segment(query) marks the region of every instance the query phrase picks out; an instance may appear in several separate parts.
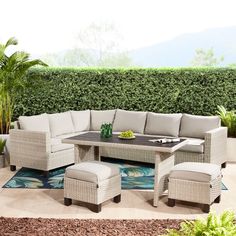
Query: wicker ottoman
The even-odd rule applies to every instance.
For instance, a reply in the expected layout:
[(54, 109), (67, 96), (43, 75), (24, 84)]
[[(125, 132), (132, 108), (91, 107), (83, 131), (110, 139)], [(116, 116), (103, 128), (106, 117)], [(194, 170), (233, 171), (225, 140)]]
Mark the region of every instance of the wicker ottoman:
[(213, 202), (220, 203), (221, 187), (221, 178), (222, 178), (220, 166), (213, 164), (208, 163), (204, 163), (184, 162), (173, 167), (170, 172), (168, 188), (168, 205), (172, 207), (175, 205), (175, 200), (180, 200), (198, 203), (203, 204), (202, 211), (208, 213), (210, 210), (210, 206)]
[(92, 204), (92, 211), (97, 212), (97, 213), (101, 211), (101, 204), (105, 201), (113, 198), (114, 202), (118, 203), (121, 199), (121, 177), (118, 166), (109, 163), (94, 161), (87, 161), (89, 162), (84, 162), (71, 166), (66, 169), (64, 180), (64, 204), (68, 206), (72, 204), (72, 199)]

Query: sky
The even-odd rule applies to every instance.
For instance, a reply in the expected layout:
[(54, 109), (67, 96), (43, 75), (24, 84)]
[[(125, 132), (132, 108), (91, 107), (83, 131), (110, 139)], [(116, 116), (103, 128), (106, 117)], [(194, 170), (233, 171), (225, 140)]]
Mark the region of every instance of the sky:
[(19, 42), (19, 48), (24, 50), (30, 53), (39, 54), (54, 52), (74, 47), (76, 35), (82, 30), (94, 22), (108, 22), (114, 24), (117, 30), (122, 36), (121, 47), (126, 50), (130, 50), (147, 46), (172, 39), (182, 34), (197, 32), (211, 28), (231, 26), (236, 26), (236, 13), (235, 15), (236, 4), (236, 0), (0, 0), (1, 11), (0, 12), (0, 42), (5, 42), (8, 38), (13, 36), (17, 38)]

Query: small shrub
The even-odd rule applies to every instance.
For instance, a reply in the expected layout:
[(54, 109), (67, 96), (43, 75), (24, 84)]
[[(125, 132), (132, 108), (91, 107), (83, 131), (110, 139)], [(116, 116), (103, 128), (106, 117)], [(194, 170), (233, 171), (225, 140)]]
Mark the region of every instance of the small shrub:
[(236, 115), (235, 111), (227, 111), (224, 106), (218, 106), (218, 113), (221, 119), (222, 125), (227, 127), (228, 129), (228, 136), (231, 137), (236, 137)]
[(234, 213), (229, 211), (225, 211), (222, 215), (218, 216), (216, 214), (210, 213), (206, 219), (200, 219), (193, 221), (186, 221), (182, 223), (181, 222), (181, 226), (180, 230), (170, 229), (166, 235), (164, 236), (235, 236), (236, 234), (236, 225), (234, 221), (235, 217)]
[(6, 140), (0, 138), (0, 156), (3, 152), (6, 144)]

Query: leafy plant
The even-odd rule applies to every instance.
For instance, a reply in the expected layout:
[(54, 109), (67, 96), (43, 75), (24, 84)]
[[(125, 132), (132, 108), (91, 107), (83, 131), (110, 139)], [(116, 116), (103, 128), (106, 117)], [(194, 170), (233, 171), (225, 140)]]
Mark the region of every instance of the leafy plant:
[(227, 111), (224, 106), (220, 105), (222, 106), (218, 106), (218, 110), (217, 112), (219, 115), (221, 119), (222, 125), (228, 127), (228, 136), (231, 137), (236, 137), (236, 115), (235, 111)]
[(19, 51), (14, 52), (9, 57), (6, 53), (6, 49), (7, 50), (9, 46), (17, 45), (18, 43), (15, 38), (11, 38), (4, 44), (0, 44), (0, 133), (5, 134), (9, 132), (11, 122), (12, 114), (14, 110), (15, 98), (16, 95), (21, 89), (25, 87), (25, 81), (24, 77), (27, 71), (33, 66), (38, 65), (46, 66), (47, 65), (40, 60), (29, 60), (29, 54), (25, 52)]
[(186, 221), (182, 223), (179, 230), (173, 229), (169, 229), (167, 234), (164, 236), (235, 236), (236, 234), (236, 225), (234, 221), (235, 220), (235, 216), (233, 212), (229, 211), (225, 211), (222, 215), (218, 216), (216, 214), (210, 213), (206, 219), (200, 219), (193, 221)]
[(6, 144), (6, 139), (1, 139), (0, 137), (0, 156), (3, 152)]

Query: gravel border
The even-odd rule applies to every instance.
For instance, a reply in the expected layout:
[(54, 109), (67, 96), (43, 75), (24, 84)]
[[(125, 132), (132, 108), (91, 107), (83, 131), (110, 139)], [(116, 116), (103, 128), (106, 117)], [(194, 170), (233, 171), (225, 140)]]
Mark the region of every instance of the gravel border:
[(2, 236), (6, 235), (11, 236), (24, 236), (32, 235), (41, 236), (50, 236), (54, 235), (61, 236), (68, 236), (77, 235), (81, 236), (85, 235), (92, 236), (103, 236), (107, 235), (112, 236), (123, 236), (121, 235), (130, 236), (143, 236), (160, 235), (166, 233), (166, 228), (174, 228), (179, 229), (180, 223), (184, 220), (172, 220), (168, 219), (160, 220), (112, 220), (101, 219), (103, 220), (85, 219), (56, 219), (34, 218), (10, 218), (0, 217), (0, 235)]

